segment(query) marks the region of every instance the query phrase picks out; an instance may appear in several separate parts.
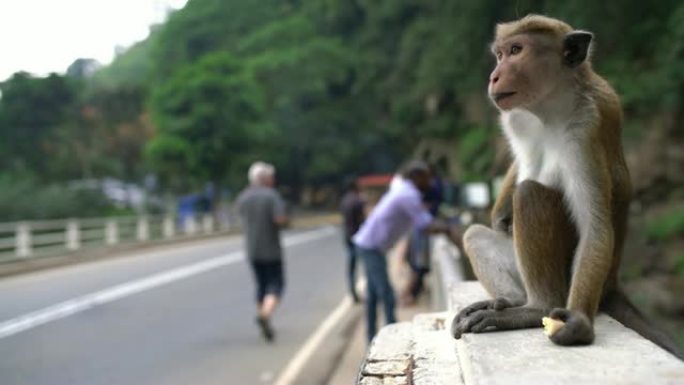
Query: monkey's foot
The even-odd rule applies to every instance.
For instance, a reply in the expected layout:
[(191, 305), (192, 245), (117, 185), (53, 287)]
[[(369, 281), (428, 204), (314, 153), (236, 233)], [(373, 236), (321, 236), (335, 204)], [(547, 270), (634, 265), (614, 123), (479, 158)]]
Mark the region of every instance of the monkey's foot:
[(549, 318), (563, 321), (564, 325), (557, 330), (554, 334), (548, 337), (556, 344), (565, 346), (574, 345), (587, 345), (592, 343), (594, 339), (594, 333), (592, 324), (588, 317), (582, 313), (561, 308), (556, 308), (549, 314)]
[(543, 309), (532, 308), (526, 307), (512, 307), (499, 310), (476, 310), (461, 318), (457, 317), (455, 318), (451, 328), (452, 334), (458, 340), (464, 332), (480, 333), (490, 331), (542, 327), (541, 317), (547, 312)]
[(493, 300), (478, 301), (464, 308), (458, 313), (453, 322), (455, 323), (459, 322), (473, 313), (477, 311), (484, 310), (501, 310), (512, 307), (519, 306), (510, 301), (502, 297), (500, 297)]

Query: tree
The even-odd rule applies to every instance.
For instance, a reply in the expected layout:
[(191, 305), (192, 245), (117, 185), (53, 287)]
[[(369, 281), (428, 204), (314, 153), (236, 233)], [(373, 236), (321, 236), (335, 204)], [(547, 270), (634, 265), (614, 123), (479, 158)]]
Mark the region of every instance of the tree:
[(276, 130), (276, 134), (269, 141), (282, 150), (269, 152), (279, 165), (279, 176), (296, 191), (304, 184), (315, 184), (329, 181), (358, 161), (359, 148), (353, 144), (362, 126), (351, 111), (356, 108), (351, 90), (354, 68), (354, 60), (338, 39), (318, 35), (314, 23), (298, 14), (271, 23), (256, 30), (242, 41), (238, 48), (238, 54), (244, 57), (262, 89), (266, 99), (269, 118)]
[(176, 70), (190, 63), (195, 62), (207, 54), (223, 51), (230, 52), (234, 54), (239, 43), (251, 32), (289, 13), (292, 9), (291, 1), (275, 0), (263, 0), (257, 1), (241, 0), (235, 1), (213, 0), (197, 0), (189, 2), (183, 9), (171, 14), (167, 23), (162, 27), (157, 37), (158, 43), (153, 48), (153, 56), (154, 70), (150, 75), (156, 80), (162, 82), (173, 76)]
[(246, 165), (253, 156), (255, 150), (271, 131), (263, 119), (263, 100), (258, 87), (251, 75), (232, 54), (219, 52), (207, 55), (195, 63), (182, 68), (166, 82), (156, 89), (151, 100), (151, 112), (160, 134), (150, 143), (147, 150), (158, 172), (165, 173), (167, 178), (171, 178), (170, 170), (183, 170), (188, 173), (180, 176), (197, 185), (208, 181), (220, 186), (242, 177)]
[(50, 179), (53, 165), (50, 158), (54, 151), (53, 143), (58, 127), (68, 119), (78, 100), (79, 84), (57, 74), (52, 74), (45, 78), (34, 77), (27, 73), (19, 72), (0, 85), (2, 96), (0, 100), (0, 135), (7, 145), (0, 157), (9, 170), (20, 170), (32, 172), (44, 179)]

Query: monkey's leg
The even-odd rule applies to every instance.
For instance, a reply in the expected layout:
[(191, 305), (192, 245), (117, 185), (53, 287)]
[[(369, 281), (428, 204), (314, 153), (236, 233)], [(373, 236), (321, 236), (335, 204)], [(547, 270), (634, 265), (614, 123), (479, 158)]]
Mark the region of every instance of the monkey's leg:
[(513, 239), (503, 232), (493, 230), (485, 226), (477, 224), (469, 227), (463, 236), (464, 248), (475, 273), (479, 281), (493, 298), (504, 298), (510, 302), (521, 304), (525, 302), (525, 293), (522, 280), (517, 268), (513, 243)]
[(460, 338), (461, 334), (468, 329), (465, 322), (471, 314), (485, 309), (501, 310), (515, 306), (519, 306), (525, 303), (525, 294), (521, 277), (517, 269), (513, 244), (513, 240), (504, 232), (496, 231), (481, 225), (471, 225), (463, 236), (464, 249), (478, 279), (494, 300), (476, 302), (461, 310), (452, 323), (452, 335), (456, 338)]
[(569, 281), (568, 275), (577, 238), (574, 227), (565, 209), (561, 193), (533, 181), (524, 181), (518, 186), (514, 196), (513, 231), (515, 252), (518, 270), (522, 279), (526, 295), (526, 303), (522, 307), (476, 311), (461, 321), (460, 330), (476, 332), (537, 327), (542, 327), (542, 317), (555, 307), (563, 307), (567, 296)]

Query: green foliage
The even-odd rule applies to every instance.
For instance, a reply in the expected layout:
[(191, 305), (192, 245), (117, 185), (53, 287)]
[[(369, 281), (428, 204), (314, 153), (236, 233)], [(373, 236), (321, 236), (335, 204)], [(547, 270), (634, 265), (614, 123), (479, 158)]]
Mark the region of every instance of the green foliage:
[(354, 104), (347, 97), (348, 79), (355, 63), (339, 40), (319, 36), (310, 20), (299, 16), (293, 16), (272, 23), (256, 31), (245, 39), (240, 46), (239, 53), (247, 57), (246, 62), (267, 96), (268, 118), (276, 129), (271, 141), (279, 147), (290, 150), (288, 155), (279, 159), (279, 176), (296, 184), (317, 183), (345, 169), (358, 154), (353, 145), (353, 139), (358, 131), (349, 112), (354, 110), (341, 110), (342, 104)]
[(235, 52), (241, 41), (251, 32), (288, 13), (292, 7), (289, 1), (275, 0), (267, 0), (253, 1), (196, 0), (188, 2), (184, 9), (174, 13), (159, 32), (159, 41), (155, 45), (153, 53), (154, 63), (154, 78), (160, 81), (165, 81), (180, 67), (201, 59), (204, 55), (216, 52)]
[(491, 165), (493, 157), (493, 145), (491, 139), (495, 130), (491, 128), (483, 127), (474, 127), (466, 132), (461, 138), (459, 144), (458, 153), (459, 159), (465, 170), (464, 181), (475, 180), (480, 180), (482, 175), (486, 174)]
[[(243, 69), (240, 62), (231, 54), (219, 52), (205, 56), (200, 60), (177, 71), (168, 81), (156, 88), (151, 100), (153, 118), (159, 129), (160, 139), (151, 143), (148, 152), (160, 172), (181, 168), (189, 172), (183, 177), (193, 179), (198, 183), (205, 181), (221, 182), (238, 173), (236, 158), (247, 156), (249, 147), (258, 145), (269, 133), (268, 126), (263, 123), (263, 103), (260, 91), (251, 75)], [(163, 163), (168, 160), (172, 162), (167, 167)]]
[(648, 237), (654, 240), (663, 241), (677, 237), (684, 237), (684, 207), (678, 207), (650, 221), (650, 222), (647, 226), (647, 233)]
[(6, 146), (0, 153), (5, 172), (28, 173), (46, 182), (103, 176), (116, 176), (130, 180), (141, 174), (141, 152), (143, 144), (151, 135), (151, 130), (144, 117), (143, 104), (146, 97), (144, 89), (133, 86), (121, 86), (117, 88), (93, 88), (83, 80), (54, 74), (42, 79), (23, 73), (18, 73), (0, 85), (2, 96), (0, 103), (0, 133)]
[(675, 270), (680, 277), (684, 279), (684, 254), (681, 254), (676, 258), (675, 263)]
[(53, 154), (55, 150), (54, 141), (58, 128), (69, 116), (77, 101), (78, 84), (74, 83), (63, 77), (53, 74), (45, 78), (34, 77), (29, 74), (19, 72), (0, 85), (2, 96), (0, 100), (0, 136), (7, 145), (0, 154), (0, 159), (4, 165), (9, 165), (4, 171), (15, 170), (29, 170), (47, 179), (53, 170), (51, 162), (46, 158), (46, 154)]
[(159, 29), (154, 29), (148, 39), (137, 43), (131, 47), (123, 54), (116, 57), (112, 64), (98, 71), (95, 75), (93, 81), (94, 85), (99, 89), (106, 89), (117, 88), (123, 86), (137, 86), (148, 85), (150, 78), (149, 74), (153, 73), (154, 65), (152, 54), (152, 47), (156, 47), (159, 33)]
[(111, 205), (102, 194), (96, 191), (80, 190), (75, 190), (59, 184), (42, 185), (32, 178), (24, 176), (18, 176), (0, 175), (0, 221), (34, 220), (41, 219), (57, 219), (73, 217), (88, 217), (126, 214), (126, 212)]
[(91, 80), (80, 81), (55, 75), (41, 79), (20, 73), (0, 86), (0, 160), (7, 170), (24, 171), (49, 181), (109, 175), (136, 182), (149, 172), (156, 172), (168, 187), (186, 190), (210, 181), (238, 185), (244, 182), (244, 171), (249, 162), (260, 158), (277, 164), (279, 181), (296, 189), (305, 184), (332, 184), (351, 174), (391, 171), (426, 137), (454, 141), (464, 173), (459, 179), (489, 179), (494, 156), (493, 139), (497, 134), (496, 113), (485, 98), (488, 74), (495, 63), (487, 49), (497, 22), (516, 19), (530, 13), (548, 14), (595, 33), (594, 67), (614, 85), (625, 104), (625, 140), (636, 141), (642, 136), (644, 123), (661, 113), (681, 117), (684, 92), (684, 5), (674, 0), (647, 3), (631, 0), (620, 2), (525, 0), (505, 2), (490, 0), (404, 0), (398, 1), (332, 0), (286, 1), (280, 0), (192, 0), (162, 25), (154, 26), (149, 37), (121, 54)]
[(152, 169), (156, 170), (163, 179), (162, 183), (170, 187), (183, 187), (182, 180), (184, 176), (190, 175), (189, 167), (192, 161), (190, 144), (187, 141), (171, 134), (160, 134), (151, 140), (147, 145), (145, 149), (145, 159)]

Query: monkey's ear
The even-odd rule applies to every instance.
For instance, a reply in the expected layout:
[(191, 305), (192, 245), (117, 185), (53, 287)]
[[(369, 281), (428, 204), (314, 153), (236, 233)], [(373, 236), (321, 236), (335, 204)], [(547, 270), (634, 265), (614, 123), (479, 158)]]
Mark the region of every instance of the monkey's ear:
[(566, 35), (563, 42), (563, 60), (566, 65), (572, 68), (576, 67), (585, 61), (589, 53), (589, 47), (594, 34), (586, 31), (573, 31)]

